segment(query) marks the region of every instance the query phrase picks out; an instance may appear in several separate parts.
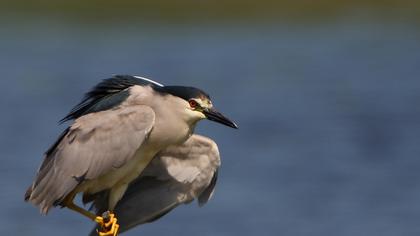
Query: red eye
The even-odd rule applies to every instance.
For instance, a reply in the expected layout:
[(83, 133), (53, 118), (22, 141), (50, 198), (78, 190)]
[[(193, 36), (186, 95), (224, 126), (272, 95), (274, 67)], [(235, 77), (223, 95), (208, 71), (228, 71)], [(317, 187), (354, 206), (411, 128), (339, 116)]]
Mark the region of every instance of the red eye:
[(196, 108), (198, 104), (195, 100), (191, 100), (190, 99), (189, 104), (191, 108)]

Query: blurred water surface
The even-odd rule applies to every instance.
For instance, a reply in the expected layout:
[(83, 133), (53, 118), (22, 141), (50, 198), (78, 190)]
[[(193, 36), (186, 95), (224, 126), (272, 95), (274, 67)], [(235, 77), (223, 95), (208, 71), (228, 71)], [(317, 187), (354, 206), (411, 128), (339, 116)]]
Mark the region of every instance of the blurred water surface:
[(0, 205), (3, 210), (0, 219), (1, 235), (82, 235), (90, 230), (92, 224), (80, 216), (67, 210), (53, 209), (47, 217), (41, 216), (36, 208), (23, 202), (23, 195), (42, 159), (42, 154), (65, 126), (56, 124), (85, 92), (99, 81), (113, 74), (134, 74), (151, 78), (165, 84), (194, 85), (210, 93), (218, 109), (237, 122), (241, 129), (233, 130), (205, 121), (200, 123), (197, 132), (215, 139), (219, 145), (223, 162), (214, 198), (201, 210), (194, 204), (180, 207), (157, 222), (133, 229), (127, 235), (349, 235), (418, 235), (420, 231), (420, 158), (420, 37), (418, 25), (403, 21), (382, 21), (371, 18), (344, 17), (331, 22), (252, 24), (126, 24), (86, 25), (40, 17), (23, 22), (10, 20), (1, 22), (0, 61), (2, 72), (0, 102), (2, 109), (0, 120), (1, 179)]

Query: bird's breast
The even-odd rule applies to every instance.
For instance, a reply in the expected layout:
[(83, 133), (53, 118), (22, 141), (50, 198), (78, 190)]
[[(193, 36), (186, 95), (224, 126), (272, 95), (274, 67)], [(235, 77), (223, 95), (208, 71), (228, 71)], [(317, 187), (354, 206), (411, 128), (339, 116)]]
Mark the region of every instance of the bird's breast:
[(170, 116), (164, 119), (157, 117), (156, 118), (155, 124), (151, 132), (147, 141), (151, 145), (156, 148), (161, 150), (171, 145), (181, 144), (187, 140), (192, 134), (194, 130), (194, 126), (192, 126), (175, 116)]

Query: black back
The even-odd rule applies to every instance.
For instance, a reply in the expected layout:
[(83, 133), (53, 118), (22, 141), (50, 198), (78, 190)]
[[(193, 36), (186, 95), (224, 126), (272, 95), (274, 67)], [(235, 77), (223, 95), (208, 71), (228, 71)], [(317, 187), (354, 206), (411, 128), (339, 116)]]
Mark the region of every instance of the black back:
[(133, 76), (127, 75), (118, 75), (104, 80), (97, 85), (86, 94), (80, 103), (75, 106), (60, 122), (64, 122), (69, 120), (76, 119), (80, 117), (89, 113), (101, 111), (105, 110), (110, 109), (119, 105), (130, 95), (126, 88), (136, 85), (140, 85), (144, 86), (149, 85), (154, 88), (159, 86), (151, 82), (137, 78)]

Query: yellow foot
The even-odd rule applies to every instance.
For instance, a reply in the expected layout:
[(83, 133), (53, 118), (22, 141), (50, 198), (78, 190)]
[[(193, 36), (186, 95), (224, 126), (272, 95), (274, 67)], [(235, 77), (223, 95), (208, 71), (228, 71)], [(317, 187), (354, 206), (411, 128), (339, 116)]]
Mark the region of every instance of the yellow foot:
[(98, 235), (101, 236), (117, 236), (118, 234), (119, 226), (117, 223), (117, 219), (114, 214), (108, 211), (104, 213), (103, 213), (102, 217), (98, 216), (95, 219), (95, 221), (99, 224), (100, 228), (98, 231)]

